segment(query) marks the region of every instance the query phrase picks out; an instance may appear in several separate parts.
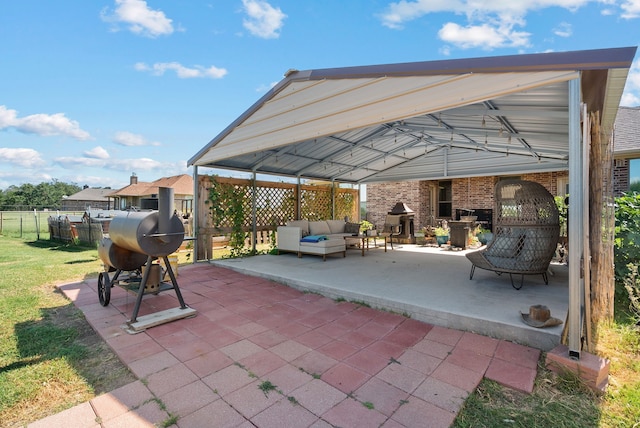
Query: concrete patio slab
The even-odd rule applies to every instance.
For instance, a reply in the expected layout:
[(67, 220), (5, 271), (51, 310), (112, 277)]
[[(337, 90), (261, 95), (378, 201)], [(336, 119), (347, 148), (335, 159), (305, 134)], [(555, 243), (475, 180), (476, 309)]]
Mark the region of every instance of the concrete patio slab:
[(532, 305), (543, 304), (550, 308), (553, 317), (565, 320), (568, 309), (568, 269), (566, 265), (554, 264), (550, 266), (549, 284), (545, 285), (541, 276), (526, 276), (522, 290), (513, 289), (508, 275), (499, 276), (492, 272), (477, 270), (473, 280), (468, 279), (471, 265), (464, 255), (471, 250), (449, 251), (434, 247), (404, 244), (386, 252), (381, 248), (373, 248), (356, 258), (352, 252), (345, 258), (332, 258), (323, 263), (322, 258), (308, 255), (298, 259), (295, 254), (268, 255), (237, 259), (216, 260), (211, 263), (254, 276), (279, 282), (303, 291), (314, 292), (335, 299), (362, 302), (373, 307), (408, 315), (413, 319), (433, 325), (478, 333), (482, 335), (510, 341), (548, 351), (559, 344), (563, 325), (542, 329), (531, 328), (522, 321), (521, 313), (527, 313)]

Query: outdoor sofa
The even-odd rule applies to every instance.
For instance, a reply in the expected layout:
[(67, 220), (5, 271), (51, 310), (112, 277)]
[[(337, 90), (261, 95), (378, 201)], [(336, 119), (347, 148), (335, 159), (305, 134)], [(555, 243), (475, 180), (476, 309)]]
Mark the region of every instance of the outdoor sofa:
[(358, 235), (359, 227), (359, 223), (349, 223), (343, 220), (325, 220), (319, 221), (298, 220), (289, 222), (284, 226), (277, 227), (277, 243), (278, 253), (285, 252), (294, 252), (300, 257), (304, 254), (321, 255), (325, 261), (328, 254), (333, 254), (342, 252), (344, 258), (346, 255), (346, 244), (345, 237)]

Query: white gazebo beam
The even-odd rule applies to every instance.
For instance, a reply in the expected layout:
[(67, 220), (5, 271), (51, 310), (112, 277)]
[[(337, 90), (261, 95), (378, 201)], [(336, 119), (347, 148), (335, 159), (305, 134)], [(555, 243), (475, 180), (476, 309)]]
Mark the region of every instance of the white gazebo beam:
[(582, 327), (581, 321), (582, 313), (583, 279), (581, 273), (584, 243), (583, 236), (583, 209), (584, 204), (583, 191), (583, 167), (583, 142), (581, 136), (580, 121), (581, 117), (580, 108), (580, 79), (575, 79), (568, 82), (569, 86), (568, 102), (569, 120), (569, 209), (568, 221), (569, 257), (568, 263), (569, 273), (568, 341), (569, 357), (580, 359)]

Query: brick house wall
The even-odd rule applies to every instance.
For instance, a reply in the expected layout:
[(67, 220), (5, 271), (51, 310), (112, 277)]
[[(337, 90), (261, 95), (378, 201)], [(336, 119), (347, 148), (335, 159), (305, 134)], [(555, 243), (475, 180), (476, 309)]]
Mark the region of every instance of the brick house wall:
[(613, 178), (613, 191), (614, 197), (622, 196), (622, 194), (629, 191), (630, 185), (630, 159), (614, 159)]
[[(379, 229), (383, 226), (387, 212), (391, 210), (396, 202), (403, 202), (416, 213), (414, 222), (416, 230), (428, 225), (436, 223), (430, 218), (437, 215), (437, 200), (438, 181), (412, 181), (408, 182), (395, 182), (367, 184), (367, 220), (375, 224)], [(494, 202), (494, 189), (499, 177), (492, 176), (452, 179), (452, 213), (461, 208), (474, 209), (492, 209)], [(551, 194), (556, 195), (558, 179), (568, 177), (567, 171), (526, 174), (521, 175), (520, 178), (542, 184)], [(436, 206), (432, 206), (432, 201), (435, 202)]]
[(424, 217), (423, 209), (423, 195), (422, 186), (420, 181), (408, 181), (404, 182), (391, 182), (385, 183), (367, 184), (367, 212), (366, 219), (375, 225), (380, 231), (383, 227), (387, 213), (394, 207), (397, 202), (403, 202), (410, 208), (415, 211), (415, 217), (414, 224), (417, 223), (417, 219)]

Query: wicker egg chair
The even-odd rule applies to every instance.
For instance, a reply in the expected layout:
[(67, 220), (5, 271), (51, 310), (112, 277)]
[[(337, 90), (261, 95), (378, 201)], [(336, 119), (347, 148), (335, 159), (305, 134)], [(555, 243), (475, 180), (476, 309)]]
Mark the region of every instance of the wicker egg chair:
[[(504, 180), (498, 182), (495, 188), (494, 217), (494, 238), (485, 248), (465, 255), (472, 263), (470, 279), (473, 279), (475, 268), (493, 271), (499, 274), (509, 273), (512, 285), (518, 291), (523, 285), (524, 275), (542, 274), (545, 284), (548, 284), (547, 271), (557, 246), (559, 235), (559, 213), (553, 196), (539, 183), (522, 180)], [(513, 280), (513, 274), (521, 275), (520, 285), (516, 286)]]

